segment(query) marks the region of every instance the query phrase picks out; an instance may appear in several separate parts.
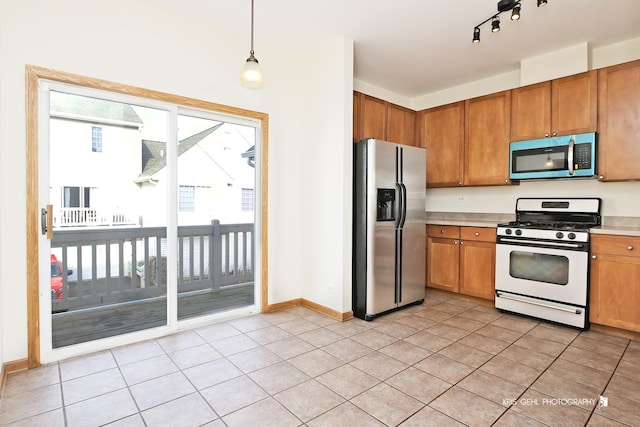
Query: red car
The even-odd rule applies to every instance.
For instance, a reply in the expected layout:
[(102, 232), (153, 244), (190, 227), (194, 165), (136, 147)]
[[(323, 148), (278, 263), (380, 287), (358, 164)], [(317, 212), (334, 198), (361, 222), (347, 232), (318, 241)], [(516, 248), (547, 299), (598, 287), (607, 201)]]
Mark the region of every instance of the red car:
[(60, 263), (54, 254), (51, 254), (51, 296), (52, 300), (63, 300), (63, 284), (62, 267)]

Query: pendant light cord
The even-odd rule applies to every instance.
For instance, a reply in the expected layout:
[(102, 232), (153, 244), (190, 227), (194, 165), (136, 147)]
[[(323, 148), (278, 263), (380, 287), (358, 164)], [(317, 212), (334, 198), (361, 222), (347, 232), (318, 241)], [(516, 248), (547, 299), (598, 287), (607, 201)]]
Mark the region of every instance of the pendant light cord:
[(251, 0), (251, 42), (250, 57), (254, 57), (254, 7), (254, 0)]

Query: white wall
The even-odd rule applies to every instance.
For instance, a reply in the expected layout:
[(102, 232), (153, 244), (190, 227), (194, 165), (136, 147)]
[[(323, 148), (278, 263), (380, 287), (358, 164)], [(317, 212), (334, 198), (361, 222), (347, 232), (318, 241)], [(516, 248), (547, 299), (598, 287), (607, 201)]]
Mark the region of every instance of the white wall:
[[(308, 295), (300, 285), (343, 280), (345, 275), (334, 275), (334, 271), (350, 270), (345, 242), (350, 240), (350, 217), (346, 215), (344, 188), (348, 151), (340, 146), (351, 147), (351, 112), (341, 90), (350, 96), (351, 85), (345, 80), (350, 68), (351, 43), (328, 41), (319, 48), (319, 55), (303, 57), (291, 52), (282, 52), (261, 43), (257, 52), (266, 80), (262, 90), (249, 90), (239, 86), (239, 75), (247, 54), (246, 41), (216, 33), (217, 29), (158, 9), (153, 0), (95, 2), (80, 0), (25, 0), (8, 2), (3, 0), (0, 4), (0, 127), (0, 254), (0, 293), (2, 297), (0, 335), (0, 361), (24, 359), (27, 355), (26, 310), (26, 235), (25, 104), (25, 63), (263, 112), (269, 115), (269, 304)], [(326, 156), (331, 162), (314, 164), (314, 174), (307, 173), (308, 153), (305, 146), (318, 147), (329, 144)], [(324, 297), (322, 304), (341, 311), (345, 305), (340, 293)], [(311, 266), (304, 259), (318, 253), (317, 263), (331, 263), (324, 271), (314, 268), (315, 279), (309, 277)], [(306, 95), (312, 85), (312, 92), (325, 94), (321, 105)], [(306, 234), (311, 225), (321, 228), (325, 233)], [(326, 119), (325, 126), (316, 125), (311, 133), (305, 126)], [(339, 214), (329, 212), (326, 206), (338, 206)], [(312, 225), (304, 216), (315, 211)], [(310, 86), (308, 73), (317, 76)]]
[(535, 57), (523, 59), (520, 64), (521, 74), (520, 86), (524, 86), (549, 80), (569, 75), (581, 73), (589, 70), (589, 53), (587, 42)]
[[(313, 51), (314, 55), (325, 59), (325, 65), (309, 70), (308, 80), (315, 82), (307, 90), (307, 97), (314, 101), (307, 103), (308, 114), (305, 128), (316, 137), (312, 140), (305, 138), (299, 143), (304, 144), (305, 161), (302, 165), (302, 174), (310, 178), (302, 193), (311, 200), (304, 207), (304, 229), (303, 250), (306, 268), (305, 276), (309, 282), (303, 284), (303, 297), (340, 312), (351, 311), (351, 239), (352, 143), (344, 145), (344, 141), (350, 141), (352, 133), (351, 122), (345, 122), (352, 119), (353, 63), (353, 42), (342, 39), (335, 39), (320, 49)], [(342, 63), (342, 68), (328, 65)]]

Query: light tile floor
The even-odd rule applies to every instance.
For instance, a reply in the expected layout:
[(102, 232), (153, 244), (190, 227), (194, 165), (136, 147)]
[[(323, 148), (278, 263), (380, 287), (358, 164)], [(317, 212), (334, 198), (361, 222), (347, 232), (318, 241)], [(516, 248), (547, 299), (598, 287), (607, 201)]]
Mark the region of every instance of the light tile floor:
[[(9, 376), (0, 405), (0, 425), (25, 426), (269, 426), (492, 426), (640, 426), (640, 342), (591, 331), (584, 332), (512, 315), (466, 301), (429, 294), (424, 303), (368, 322), (356, 319), (341, 323), (302, 307), (239, 319), (45, 366)], [(608, 406), (600, 406), (600, 395), (608, 399)]]

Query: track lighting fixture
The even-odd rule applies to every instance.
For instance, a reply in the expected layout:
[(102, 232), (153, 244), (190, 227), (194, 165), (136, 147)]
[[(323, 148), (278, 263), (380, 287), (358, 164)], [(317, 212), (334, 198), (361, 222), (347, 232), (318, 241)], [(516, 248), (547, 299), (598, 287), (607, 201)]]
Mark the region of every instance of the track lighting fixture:
[(254, 1), (251, 0), (251, 44), (250, 55), (247, 59), (242, 72), (241, 79), (241, 84), (248, 88), (262, 88), (264, 83), (262, 73), (258, 61), (254, 55), (253, 43), (254, 21)]
[[(480, 27), (491, 20), (491, 31), (495, 33), (500, 31), (500, 20), (499, 15), (504, 12), (511, 11), (511, 20), (516, 21), (520, 19), (521, 13), (521, 4), (522, 0), (499, 0), (497, 3), (497, 7), (498, 13), (491, 16), (474, 27), (472, 42), (476, 44), (480, 42)], [(537, 6), (539, 7), (547, 4), (548, 0), (537, 0)]]

